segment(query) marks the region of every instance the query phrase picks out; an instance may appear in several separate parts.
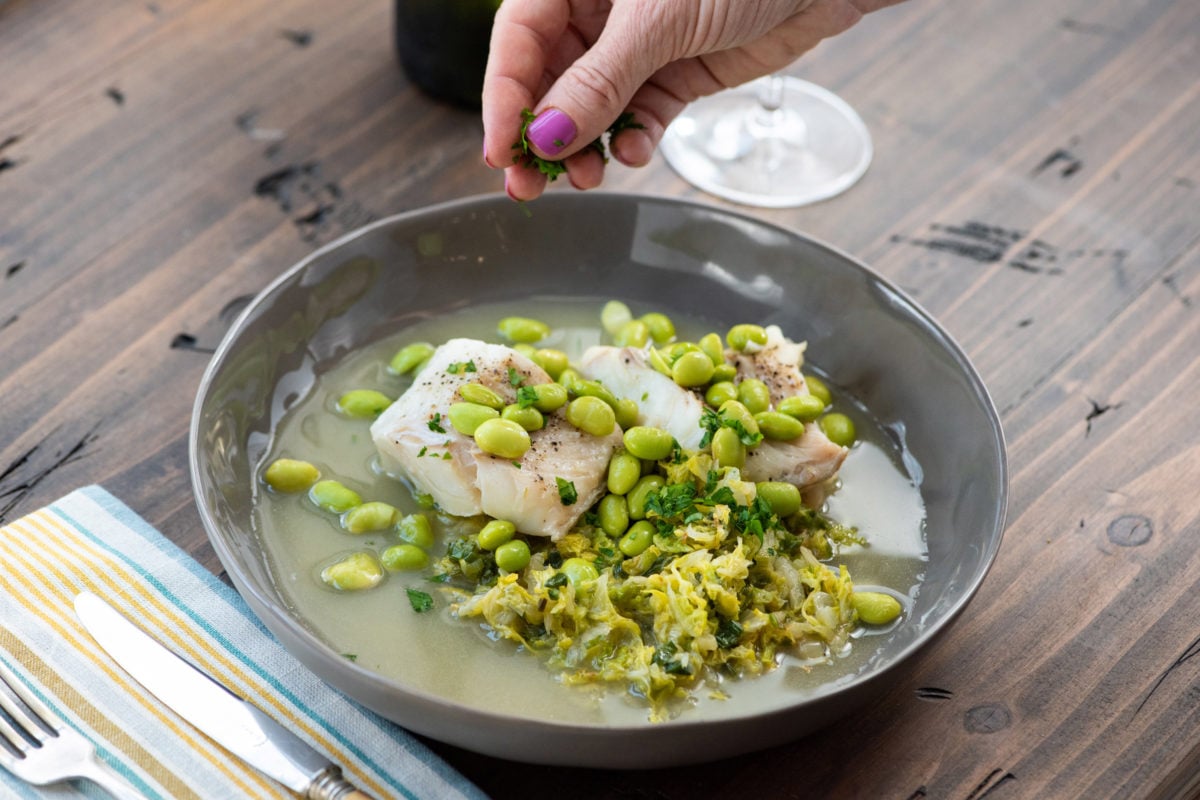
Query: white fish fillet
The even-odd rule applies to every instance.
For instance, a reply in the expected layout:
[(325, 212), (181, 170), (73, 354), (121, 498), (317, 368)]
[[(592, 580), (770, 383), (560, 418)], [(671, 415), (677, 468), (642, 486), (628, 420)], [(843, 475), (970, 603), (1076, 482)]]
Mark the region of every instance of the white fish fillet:
[[(516, 388), (510, 383), (510, 367), (529, 385), (551, 382), (548, 373), (513, 349), (472, 339), (451, 339), (436, 350), (410, 388), (371, 425), (371, 435), (387, 473), (407, 478), (417, 491), (431, 495), (442, 511), (455, 516), (488, 515), (513, 522), (522, 533), (560, 538), (603, 492), (608, 461), (620, 441), (619, 429), (607, 437), (593, 437), (575, 430), (559, 413), (547, 415), (546, 428), (531, 433), (532, 448), (516, 462), (482, 453), (471, 438), (455, 431), (447, 417), (450, 405), (461, 400), (457, 390), (466, 383), (482, 383), (510, 403), (516, 400)], [(570, 507), (562, 504), (555, 477), (573, 481), (579, 498)], [(453, 364), (464, 365), (471, 362), (476, 371), (448, 371)]]
[(726, 360), (738, 369), (737, 380), (755, 378), (764, 382), (770, 390), (772, 404), (776, 404), (788, 397), (809, 393), (801, 372), (806, 342), (793, 342), (785, 337), (778, 326), (772, 325), (766, 328), (767, 343), (754, 352), (726, 351)]
[(596, 346), (588, 349), (577, 364), (578, 371), (586, 377), (598, 381), (617, 396), (634, 400), (639, 406), (638, 424), (660, 428), (669, 432), (684, 449), (697, 450), (704, 433), (700, 425), (704, 405), (696, 393), (679, 386), (669, 377), (652, 369), (643, 350), (628, 347)]
[(816, 423), (807, 423), (803, 434), (795, 440), (789, 441), (764, 440), (756, 447), (748, 450), (745, 465), (741, 472), (743, 478), (754, 482), (773, 481), (784, 481), (802, 488), (824, 481), (836, 475), (848, 453), (848, 449), (832, 442)]

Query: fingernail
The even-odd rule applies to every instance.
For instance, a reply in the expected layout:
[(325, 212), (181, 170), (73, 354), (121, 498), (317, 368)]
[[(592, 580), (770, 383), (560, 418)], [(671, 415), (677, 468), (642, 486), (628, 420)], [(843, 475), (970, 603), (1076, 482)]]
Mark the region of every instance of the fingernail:
[(484, 141), (482, 148), (482, 155), (484, 163), (489, 167), (494, 168), (494, 164), (493, 166), (488, 158), (486, 143)]
[(520, 202), (520, 198), (516, 197), (513, 193), (510, 187), (509, 182), (509, 177), (507, 173), (505, 173), (504, 188), (506, 193), (512, 200)]
[(575, 124), (568, 115), (557, 109), (552, 108), (542, 112), (528, 127), (526, 134), (528, 139), (540, 150), (548, 155), (556, 155), (572, 143), (577, 134), (577, 129)]

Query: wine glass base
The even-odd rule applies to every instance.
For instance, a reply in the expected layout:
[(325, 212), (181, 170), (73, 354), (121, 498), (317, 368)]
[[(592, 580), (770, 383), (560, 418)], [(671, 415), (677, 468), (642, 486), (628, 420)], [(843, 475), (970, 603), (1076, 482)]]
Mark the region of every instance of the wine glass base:
[[(668, 128), (659, 148), (669, 165), (683, 178), (707, 193), (743, 204), (764, 207), (796, 207), (826, 199), (849, 189), (865, 172), (873, 156), (872, 138), (861, 118), (845, 101), (822, 87), (796, 78), (773, 76), (693, 101)], [(762, 104), (763, 81), (782, 81), (782, 94), (776, 111), (767, 110)]]

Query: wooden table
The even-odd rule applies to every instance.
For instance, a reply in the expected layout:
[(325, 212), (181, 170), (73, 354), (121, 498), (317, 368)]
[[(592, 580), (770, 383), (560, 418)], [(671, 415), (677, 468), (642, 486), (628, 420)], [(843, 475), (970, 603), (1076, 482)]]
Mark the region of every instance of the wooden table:
[[(1012, 467), (1008, 532), (994, 567), (967, 611), (873, 708), (797, 743), (753, 756), (694, 768), (637, 773), (531, 768), (430, 744), (491, 795), (529, 797), (776, 797), (927, 798), (1191, 797), (1200, 791), (1200, 638), (1200, 6), (1192, 0), (915, 0), (871, 17), (795, 65), (791, 72), (835, 90), (860, 111), (875, 136), (875, 164), (851, 192), (815, 207), (758, 213), (855, 253), (905, 288), (959, 339), (982, 373), (1004, 418)], [(194, 394), (209, 355), (245, 300), (317, 245), (377, 217), (500, 188), (499, 178), (481, 165), (478, 115), (437, 104), (416, 91), (397, 69), (390, 39), (390, 5), (382, 0), (156, 0), (12, 0), (0, 4), (0, 521), (12, 520), (83, 484), (101, 483), (213, 571), (221, 571), (194, 509), (187, 469), (187, 427)], [(606, 188), (703, 198), (658, 161), (640, 171), (612, 167)]]

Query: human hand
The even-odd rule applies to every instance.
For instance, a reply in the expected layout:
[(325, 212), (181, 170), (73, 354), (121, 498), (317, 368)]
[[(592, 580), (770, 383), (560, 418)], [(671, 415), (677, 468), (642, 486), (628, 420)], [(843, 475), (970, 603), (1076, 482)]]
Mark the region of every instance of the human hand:
[(532, 150), (538, 157), (563, 161), (571, 184), (580, 189), (595, 188), (603, 179), (604, 161), (599, 151), (588, 146), (625, 110), (643, 127), (624, 129), (609, 142), (613, 158), (631, 167), (647, 164), (669, 124), (690, 101), (780, 70), (826, 38), (848, 29), (866, 13), (901, 0), (504, 0), (495, 17), (483, 90), (484, 158), (491, 167), (505, 169), (505, 190), (516, 200), (531, 200), (543, 193), (547, 180), (543, 174), (513, 160), (512, 145), (520, 139), (523, 109), (534, 109), (536, 117), (526, 132)]

